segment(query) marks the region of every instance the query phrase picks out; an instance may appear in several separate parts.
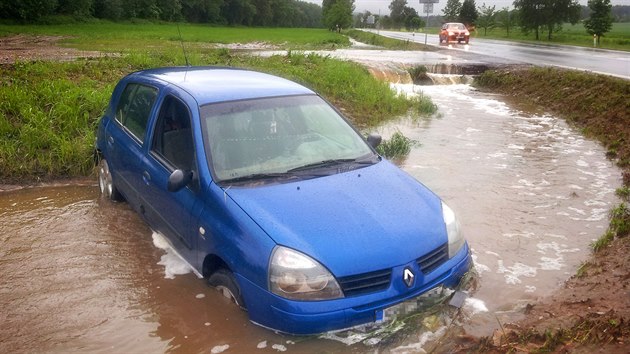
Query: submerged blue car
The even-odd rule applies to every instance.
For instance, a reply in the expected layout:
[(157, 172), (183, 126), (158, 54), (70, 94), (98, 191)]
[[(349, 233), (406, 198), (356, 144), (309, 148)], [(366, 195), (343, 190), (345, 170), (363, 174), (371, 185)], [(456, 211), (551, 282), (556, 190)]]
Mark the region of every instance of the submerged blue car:
[(470, 253), (454, 214), (434, 193), (376, 153), (375, 147), (381, 140), (376, 134), (364, 139), (333, 106), (309, 89), (288, 80), (249, 70), (208, 67), (183, 67), (145, 70), (125, 76), (114, 89), (108, 108), (99, 123), (96, 146), (99, 185), (103, 195), (112, 200), (126, 200), (154, 230), (166, 236), (195, 272), (248, 312), (251, 322), (277, 331), (294, 334), (312, 334), (381, 321), (385, 310), (439, 286), (456, 286), (471, 264)]

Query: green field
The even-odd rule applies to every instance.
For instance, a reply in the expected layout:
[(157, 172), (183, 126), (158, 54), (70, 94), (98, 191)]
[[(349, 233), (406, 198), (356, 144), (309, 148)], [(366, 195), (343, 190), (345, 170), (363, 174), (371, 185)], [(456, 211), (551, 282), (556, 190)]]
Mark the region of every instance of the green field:
[[(500, 28), (488, 29), (487, 35), (484, 35), (484, 30), (478, 27), (476, 33), (474, 31), (472, 36), (478, 38), (486, 38), (512, 40), (519, 41), (533, 41), (538, 43), (561, 44), (589, 47), (593, 47), (593, 37), (586, 32), (586, 30), (582, 24), (570, 25), (572, 24), (566, 24), (562, 26), (561, 31), (553, 33), (551, 42), (547, 38), (547, 32), (540, 32), (540, 40), (536, 41), (534, 32), (526, 35), (521, 32), (519, 28), (511, 28), (509, 36), (504, 28)], [(630, 23), (614, 23), (611, 31), (605, 34), (600, 40), (599, 48), (630, 51)], [(436, 29), (431, 33), (438, 33)]]
[(229, 27), (216, 27), (208, 25), (190, 24), (180, 24), (170, 23), (155, 24), (151, 23), (134, 24), (130, 23), (116, 23), (105, 21), (94, 21), (87, 23), (52, 25), (14, 25), (0, 24), (0, 36), (5, 36), (17, 34), (50, 35), (69, 37), (61, 41), (65, 45), (84, 50), (115, 51), (123, 51), (164, 46), (179, 46), (180, 32), (182, 40), (200, 47), (212, 43), (220, 44), (262, 42), (272, 45), (280, 46), (286, 49), (323, 49), (350, 45), (347, 37), (340, 34), (323, 29), (307, 29)]

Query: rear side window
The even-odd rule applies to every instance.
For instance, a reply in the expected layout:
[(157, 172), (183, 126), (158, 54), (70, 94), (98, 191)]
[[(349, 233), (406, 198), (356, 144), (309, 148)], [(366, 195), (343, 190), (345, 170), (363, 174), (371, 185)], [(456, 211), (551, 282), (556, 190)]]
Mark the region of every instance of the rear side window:
[(151, 110), (155, 102), (158, 93), (156, 88), (139, 84), (129, 84), (122, 93), (120, 101), (116, 110), (116, 120), (120, 123), (142, 143), (145, 137), (147, 124)]

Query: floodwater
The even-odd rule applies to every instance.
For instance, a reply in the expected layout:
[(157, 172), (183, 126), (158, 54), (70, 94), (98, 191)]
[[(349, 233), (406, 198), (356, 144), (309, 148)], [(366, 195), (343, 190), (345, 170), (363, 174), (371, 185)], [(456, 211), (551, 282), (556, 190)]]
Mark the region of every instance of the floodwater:
[[(337, 340), (283, 336), (249, 323), (247, 315), (191, 273), (165, 248), (161, 237), (154, 234), (125, 203), (113, 203), (100, 198), (97, 186), (93, 185), (32, 188), (0, 193), (0, 352), (213, 352), (363, 352), (376, 350), (362, 343), (349, 346)], [(589, 255), (589, 243), (603, 233), (607, 224), (607, 212), (615, 201), (614, 190), (620, 183), (618, 170), (604, 157), (604, 150), (597, 144), (583, 138), (559, 119), (515, 111), (494, 96), (475, 92), (468, 85), (429, 86), (398, 85), (402, 91), (428, 94), (440, 107), (440, 116), (426, 120), (402, 119), (377, 129), (386, 137), (397, 130), (420, 142), (402, 164), (403, 168), (436, 192), (457, 212), (474, 253), (478, 284), (469, 301), (473, 310), (457, 322), (472, 334), (486, 334), (497, 326), (496, 320), (507, 321), (526, 304), (557, 289)], [(426, 333), (419, 332), (393, 351), (417, 351), (426, 340)], [(445, 327), (439, 327), (434, 334), (444, 333)]]

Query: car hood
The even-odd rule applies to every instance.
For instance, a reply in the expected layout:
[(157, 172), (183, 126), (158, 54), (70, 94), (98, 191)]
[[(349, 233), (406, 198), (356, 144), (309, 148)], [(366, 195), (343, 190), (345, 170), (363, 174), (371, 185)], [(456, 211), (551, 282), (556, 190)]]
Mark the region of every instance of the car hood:
[(226, 188), (226, 193), (278, 244), (298, 250), (319, 261), (337, 276), (344, 276), (392, 267), (410, 262), (447, 242), (447, 238), (442, 213), (440, 199), (423, 185), (387, 161), (382, 161), (374, 165), (343, 173), (296, 182), (245, 188)]

